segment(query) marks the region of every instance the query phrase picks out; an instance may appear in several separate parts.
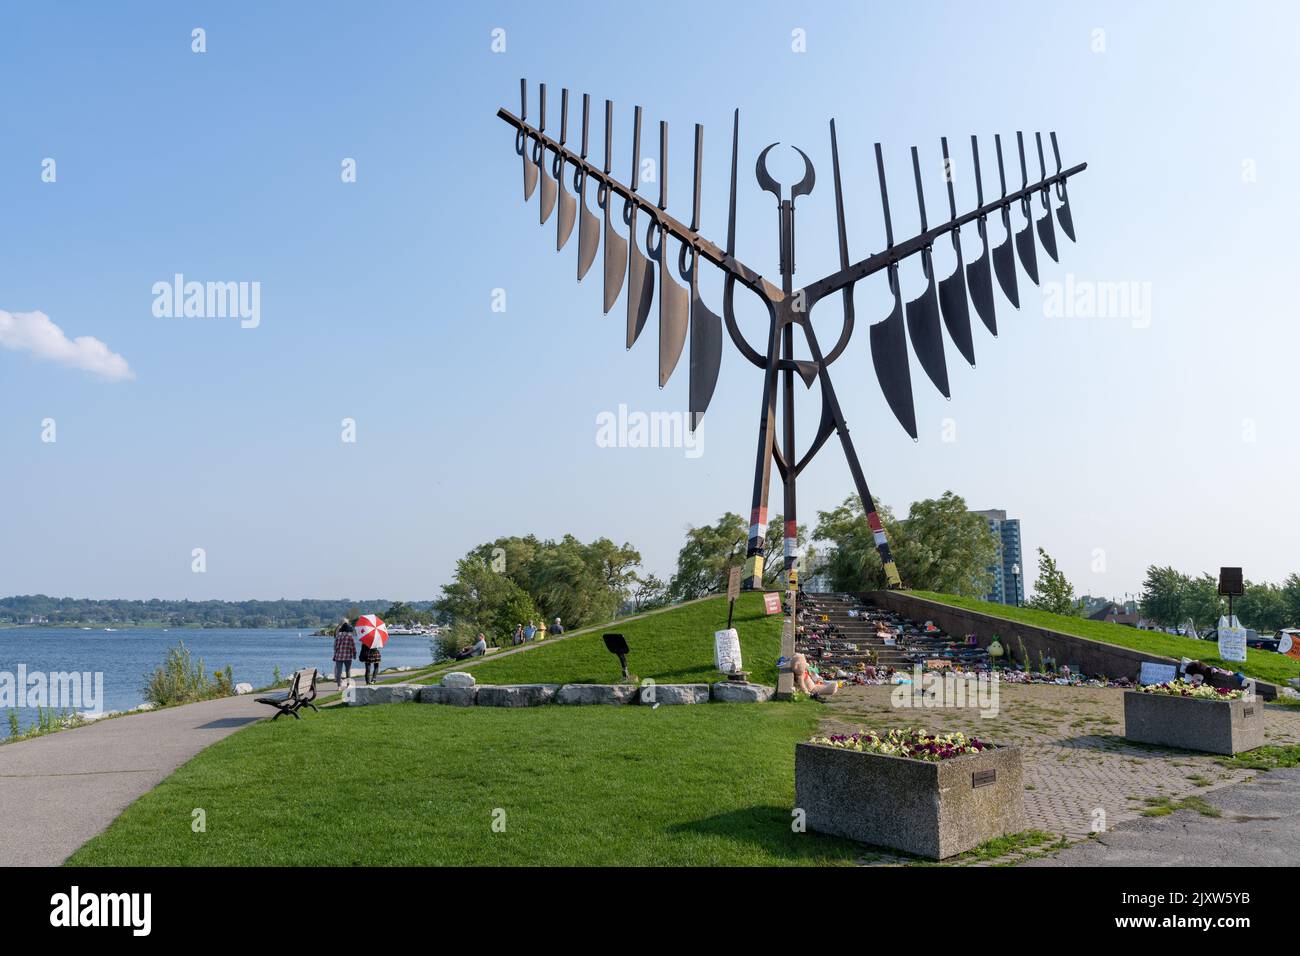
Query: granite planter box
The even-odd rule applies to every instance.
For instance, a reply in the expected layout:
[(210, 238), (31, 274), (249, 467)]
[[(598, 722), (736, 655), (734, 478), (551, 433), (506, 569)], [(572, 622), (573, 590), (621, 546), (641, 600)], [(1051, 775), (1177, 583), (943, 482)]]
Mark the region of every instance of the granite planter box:
[(1003, 747), (940, 761), (925, 761), (802, 742), (795, 747), (796, 807), (804, 811), (807, 829), (934, 859), (945, 859), (997, 837), (1026, 830), (1021, 755), (1018, 747)]
[(1125, 738), (1130, 741), (1226, 755), (1252, 750), (1264, 744), (1263, 705), (1261, 700), (1208, 700), (1128, 690), (1125, 694)]

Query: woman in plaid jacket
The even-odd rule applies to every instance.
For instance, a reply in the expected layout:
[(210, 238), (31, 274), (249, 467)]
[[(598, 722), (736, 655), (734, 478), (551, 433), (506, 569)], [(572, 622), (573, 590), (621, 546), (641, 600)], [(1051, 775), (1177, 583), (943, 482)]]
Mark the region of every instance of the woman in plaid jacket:
[(334, 679), (336, 684), (340, 684), (342, 679), (349, 676), (352, 662), (357, 656), (356, 644), (354, 638), (355, 629), (351, 623), (345, 619), (337, 629), (335, 635), (333, 655), (334, 667)]

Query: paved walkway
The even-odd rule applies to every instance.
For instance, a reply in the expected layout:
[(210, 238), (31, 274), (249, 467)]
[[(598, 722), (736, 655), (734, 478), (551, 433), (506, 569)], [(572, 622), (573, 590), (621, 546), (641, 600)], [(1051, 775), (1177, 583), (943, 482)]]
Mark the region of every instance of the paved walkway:
[(1253, 780), (1207, 792), (1200, 808), (1179, 808), (1172, 815), (1124, 821), (1112, 831), (1023, 865), (1038, 867), (1099, 866), (1173, 866), (1194, 867), (1253, 866), (1294, 867), (1300, 859), (1300, 768), (1285, 768), (1258, 774)]
[[(274, 716), (275, 711), (246, 695), (103, 719), (89, 725), (0, 746), (0, 866), (57, 866), (84, 843), (104, 830), (123, 810), (202, 750), (248, 724)], [(320, 695), (335, 691), (333, 683), (317, 684)]]
[[(834, 732), (918, 726), (937, 732), (961, 731), (998, 743), (1017, 743), (1023, 748), (1026, 810), (1030, 827), (1076, 839), (1087, 838), (1094, 829), (1108, 830), (1125, 821), (1141, 820), (1149, 800), (1178, 800), (1188, 796), (1204, 796), (1253, 776), (1252, 771), (1226, 767), (1214, 756), (1127, 743), (1124, 738), (1123, 690), (1103, 688), (1074, 688), (1051, 685), (1001, 685), (996, 717), (981, 718), (975, 709), (908, 709), (891, 707), (889, 686), (847, 687), (828, 704), (824, 729)], [(1300, 710), (1276, 705), (1265, 705), (1266, 744), (1300, 743)]]

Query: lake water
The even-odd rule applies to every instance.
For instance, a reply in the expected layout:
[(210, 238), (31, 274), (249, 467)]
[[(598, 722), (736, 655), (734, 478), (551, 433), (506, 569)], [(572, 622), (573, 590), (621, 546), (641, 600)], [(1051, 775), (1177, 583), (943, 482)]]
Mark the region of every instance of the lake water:
[[(17, 682), (21, 664), (28, 675), (76, 672), (103, 673), (102, 710), (126, 710), (142, 703), (144, 677), (163, 662), (168, 649), (183, 640), (196, 662), (201, 658), (208, 673), (231, 666), (235, 683), (247, 682), (258, 688), (271, 684), (276, 666), (286, 678), (299, 667), (316, 666), (324, 675), (332, 675), (332, 638), (311, 636), (308, 631), (273, 629), (188, 629), (128, 628), (112, 631), (49, 627), (0, 628), (0, 693)], [(382, 668), (429, 665), (433, 660), (430, 638), (419, 636), (392, 636), (382, 653)], [(37, 712), (32, 706), (18, 709), (21, 727), (35, 723)], [(0, 714), (0, 739), (8, 735), (7, 714)]]

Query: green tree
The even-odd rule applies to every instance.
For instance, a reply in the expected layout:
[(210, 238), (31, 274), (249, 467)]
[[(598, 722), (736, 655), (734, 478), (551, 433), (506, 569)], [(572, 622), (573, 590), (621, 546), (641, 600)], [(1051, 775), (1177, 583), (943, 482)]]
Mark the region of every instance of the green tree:
[(690, 600), (726, 589), (729, 569), (734, 564), (742, 564), (744, 560), (748, 528), (741, 516), (727, 511), (715, 524), (688, 528), (685, 543), (679, 552), (676, 571), (669, 582), (669, 594), (672, 601)]
[(1055, 560), (1040, 546), (1037, 550), (1038, 556), (1038, 576), (1034, 585), (1035, 595), (1026, 603), (1028, 607), (1061, 615), (1076, 616), (1081, 612), (1082, 603), (1075, 598), (1074, 589), (1064, 574), (1059, 570)]
[[(898, 521), (888, 507), (878, 506), (877, 512), (891, 545), (891, 550), (903, 581), (908, 588), (977, 597), (988, 593), (993, 579), (989, 568), (996, 560), (997, 544), (984, 519), (969, 512), (964, 499), (950, 491), (938, 498), (913, 502), (906, 518)], [(833, 590), (854, 591), (884, 587), (886, 583), (877, 548), (859, 498), (851, 494), (838, 508), (819, 513), (814, 538), (835, 545), (825, 568)]]
[(637, 575), (634, 580), (629, 596), (634, 611), (639, 612), (649, 610), (660, 606), (667, 602), (668, 584), (656, 575), (650, 574), (645, 576)]
[(1293, 627), (1300, 627), (1300, 576), (1293, 572), (1286, 579), (1282, 587), (1282, 592), (1285, 608), (1286, 626)]
[(1216, 578), (1207, 572), (1197, 577), (1185, 580), (1183, 598), (1181, 604), (1181, 620), (1179, 624), (1190, 621), (1198, 631), (1206, 627), (1215, 627), (1220, 616), (1226, 613), (1226, 602), (1218, 593), (1218, 583)]
[(1139, 605), (1143, 616), (1163, 626), (1171, 627), (1183, 624), (1188, 616), (1189, 610), (1185, 605), (1188, 599), (1191, 583), (1187, 577), (1170, 566), (1161, 567), (1150, 565), (1147, 570)]
[(1287, 619), (1287, 605), (1283, 590), (1276, 585), (1265, 583), (1256, 583), (1248, 581), (1244, 583), (1244, 594), (1234, 600), (1234, 611), (1242, 625), (1267, 633), (1274, 632), (1284, 626)]

